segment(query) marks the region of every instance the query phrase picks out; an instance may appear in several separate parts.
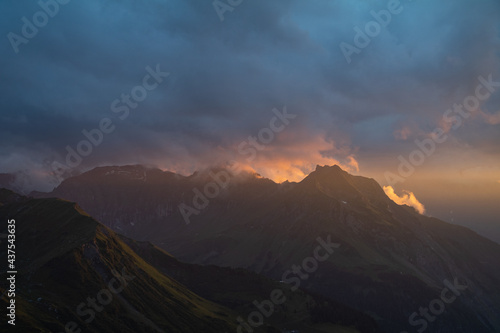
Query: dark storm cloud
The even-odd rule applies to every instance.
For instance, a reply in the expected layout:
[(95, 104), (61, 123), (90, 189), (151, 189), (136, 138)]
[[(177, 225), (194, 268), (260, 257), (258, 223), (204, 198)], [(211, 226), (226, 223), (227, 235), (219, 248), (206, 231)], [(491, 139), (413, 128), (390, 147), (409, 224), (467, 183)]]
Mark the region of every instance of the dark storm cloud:
[[(21, 35), (22, 17), (30, 19), (40, 8), (36, 1), (0, 3), (0, 33), (3, 37), (0, 50), (2, 100), (0, 104), (0, 171), (11, 171), (21, 167), (43, 167), (44, 160), (64, 161), (67, 145), (74, 147), (83, 137), (81, 130), (95, 128), (103, 117), (109, 117), (117, 127), (80, 165), (83, 169), (103, 164), (140, 162), (187, 170), (230, 157), (238, 144), (267, 125), (273, 115), (271, 110), (286, 105), (289, 111), (298, 115), (296, 122), (287, 130), (287, 140), (276, 140), (275, 157), (298, 159), (302, 152), (291, 152), (299, 140), (318, 153), (318, 162), (341, 161), (351, 156), (370, 164), (378, 152), (394, 156), (412, 149), (412, 142), (395, 141), (394, 131), (409, 124), (416, 131), (428, 132), (434, 128), (445, 110), (474, 91), (478, 76), (492, 74), (498, 78), (500, 4), (496, 1), (402, 1), (403, 10), (360, 53), (353, 55), (349, 65), (339, 47), (340, 42), (353, 44), (354, 26), (363, 27), (372, 18), (369, 11), (386, 9), (388, 1), (300, 1), (296, 0), (266, 1), (245, 0), (231, 12), (226, 12), (222, 23), (210, 1), (73, 1), (59, 7), (59, 11), (28, 43), (19, 45), (19, 53), (15, 53), (7, 37), (9, 31)], [(142, 82), (147, 66), (157, 66), (171, 74), (122, 122), (109, 108), (113, 101)], [(498, 143), (497, 126), (475, 117), (475, 127), (484, 128), (490, 133), (478, 146), (490, 150)], [(491, 114), (499, 111), (500, 92), (483, 106)], [(454, 135), (477, 142), (477, 137), (467, 134), (469, 127)]]

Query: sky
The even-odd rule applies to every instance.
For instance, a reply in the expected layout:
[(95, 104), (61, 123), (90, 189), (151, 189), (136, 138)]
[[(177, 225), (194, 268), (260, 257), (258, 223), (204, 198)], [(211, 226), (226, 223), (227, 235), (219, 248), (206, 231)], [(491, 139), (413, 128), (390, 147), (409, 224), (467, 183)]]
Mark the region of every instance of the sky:
[(0, 1), (0, 94), (0, 172), (17, 174), (27, 190), (50, 190), (65, 177), (102, 165), (145, 164), (187, 175), (215, 164), (240, 163), (275, 181), (300, 181), (318, 165), (338, 164), (351, 173), (375, 178), (396, 201), (407, 202), (426, 214), (467, 226), (500, 241), (499, 205), (500, 191), (500, 2), (493, 0), (396, 0), (384, 1), (362, 0), (185, 0), (115, 0)]

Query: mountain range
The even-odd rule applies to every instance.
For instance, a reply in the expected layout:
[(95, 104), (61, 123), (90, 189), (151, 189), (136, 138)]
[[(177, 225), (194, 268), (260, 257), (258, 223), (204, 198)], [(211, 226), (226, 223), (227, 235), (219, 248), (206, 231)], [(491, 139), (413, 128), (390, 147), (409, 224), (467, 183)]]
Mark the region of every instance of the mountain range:
[[(3, 188), (0, 192), (0, 218), (16, 218), (17, 275), (14, 298), (17, 306), (16, 332), (240, 332), (241, 315), (259, 311), (254, 302), (265, 304), (271, 290), (280, 290), (286, 303), (273, 306), (273, 315), (254, 328), (254, 332), (281, 332), (288, 327), (308, 332), (381, 332), (370, 316), (337, 302), (303, 291), (292, 291), (289, 286), (242, 269), (223, 268), (182, 263), (163, 250), (148, 242), (139, 242), (117, 234), (91, 217), (74, 202), (58, 199), (36, 199), (24, 197)], [(2, 331), (7, 332), (14, 327), (2, 320)], [(2, 287), (2, 303), (7, 299)], [(8, 274), (1, 272), (3, 282)], [(2, 258), (7, 254), (2, 245)]]
[[(149, 242), (187, 264), (224, 269), (242, 269), (256, 273), (280, 284), (312, 294), (319, 294), (326, 299), (373, 318), (384, 332), (422, 332), (427, 329), (433, 332), (500, 332), (500, 245), (468, 229), (417, 213), (412, 207), (398, 205), (390, 200), (375, 180), (349, 174), (337, 166), (320, 166), (300, 182), (279, 184), (250, 172), (238, 172), (225, 168), (213, 168), (187, 176), (138, 165), (100, 167), (64, 181), (50, 193), (33, 192), (31, 196), (39, 198), (60, 198), (78, 203), (79, 207), (113, 231), (140, 242)], [(314, 260), (318, 244), (329, 244), (331, 252), (325, 260)]]

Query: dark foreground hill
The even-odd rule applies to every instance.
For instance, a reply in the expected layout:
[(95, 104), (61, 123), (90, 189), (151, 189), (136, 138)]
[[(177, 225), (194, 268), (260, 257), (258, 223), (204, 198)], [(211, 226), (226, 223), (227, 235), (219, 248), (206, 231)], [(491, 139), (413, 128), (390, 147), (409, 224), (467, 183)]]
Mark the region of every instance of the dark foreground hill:
[[(30, 199), (0, 188), (0, 218), (4, 221), (15, 219), (16, 241), (16, 326), (8, 325), (4, 319), (1, 323), (2, 332), (221, 332), (243, 332), (239, 318), (246, 322), (249, 314), (258, 310), (254, 303), (265, 304), (273, 290), (280, 290), (285, 302), (273, 306), (271, 315), (253, 328), (254, 332), (280, 332), (285, 328), (300, 329), (304, 332), (380, 332), (373, 319), (344, 305), (299, 291), (292, 291), (290, 287), (241, 269), (209, 267), (181, 263), (164, 251), (147, 242), (140, 242), (118, 235), (92, 218), (74, 203), (58, 199)], [(6, 243), (2, 238), (0, 255), (7, 258)], [(2, 308), (6, 308), (8, 299), (2, 287)], [(1, 234), (7, 234), (7, 224), (2, 224)], [(0, 275), (4, 282), (8, 274), (3, 269)]]
[[(173, 173), (136, 166), (98, 168), (65, 181), (49, 195), (61, 197), (78, 202), (81, 206), (108, 226), (130, 237), (151, 241), (183, 261), (249, 269), (279, 281), (283, 280), (350, 306), (371, 315), (388, 331), (479, 332), (500, 332), (500, 245), (476, 234), (471, 230), (418, 214), (413, 208), (396, 204), (387, 197), (381, 187), (372, 179), (351, 175), (337, 167), (319, 167), (301, 182), (279, 184), (252, 174), (233, 175), (226, 181), (227, 170), (215, 169), (185, 177)], [(331, 255), (308, 273), (303, 271), (288, 273), (294, 265), (304, 266), (318, 244), (317, 237), (340, 245)], [(214, 184), (220, 184), (218, 192)]]

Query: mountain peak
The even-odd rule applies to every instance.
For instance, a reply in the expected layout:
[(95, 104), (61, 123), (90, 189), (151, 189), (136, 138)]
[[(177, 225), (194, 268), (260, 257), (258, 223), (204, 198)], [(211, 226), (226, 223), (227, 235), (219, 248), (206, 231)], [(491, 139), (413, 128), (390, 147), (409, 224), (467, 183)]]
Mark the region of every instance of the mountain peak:
[(323, 166), (317, 165), (315, 171), (311, 172), (300, 184), (310, 189), (317, 190), (327, 195), (339, 198), (352, 198), (362, 196), (352, 182), (352, 176), (337, 165), (329, 166), (327, 165)]
[(315, 171), (309, 174), (306, 178), (312, 177), (316, 180), (322, 183), (326, 182), (328, 183), (332, 181), (336, 183), (341, 182), (348, 182), (348, 178), (354, 177), (337, 165), (330, 166), (326, 165), (323, 166), (317, 165)]
[(327, 165), (322, 166), (318, 164), (319, 165), (316, 165), (315, 171), (327, 170), (334, 171), (344, 171), (341, 167), (336, 164), (331, 166)]
[(318, 173), (317, 174), (326, 176), (339, 175), (345, 176), (350, 174), (344, 170), (338, 165), (335, 165), (337, 164), (331, 166), (327, 165), (322, 166), (317, 164), (314, 173)]
[(301, 183), (303, 187), (308, 189), (308, 191), (318, 192), (338, 200), (350, 202), (353, 201), (358, 201), (363, 205), (370, 203), (382, 207), (387, 206), (388, 199), (380, 185), (374, 179), (352, 175), (337, 165), (329, 166), (327, 165), (323, 166), (317, 165), (315, 170), (306, 177)]

